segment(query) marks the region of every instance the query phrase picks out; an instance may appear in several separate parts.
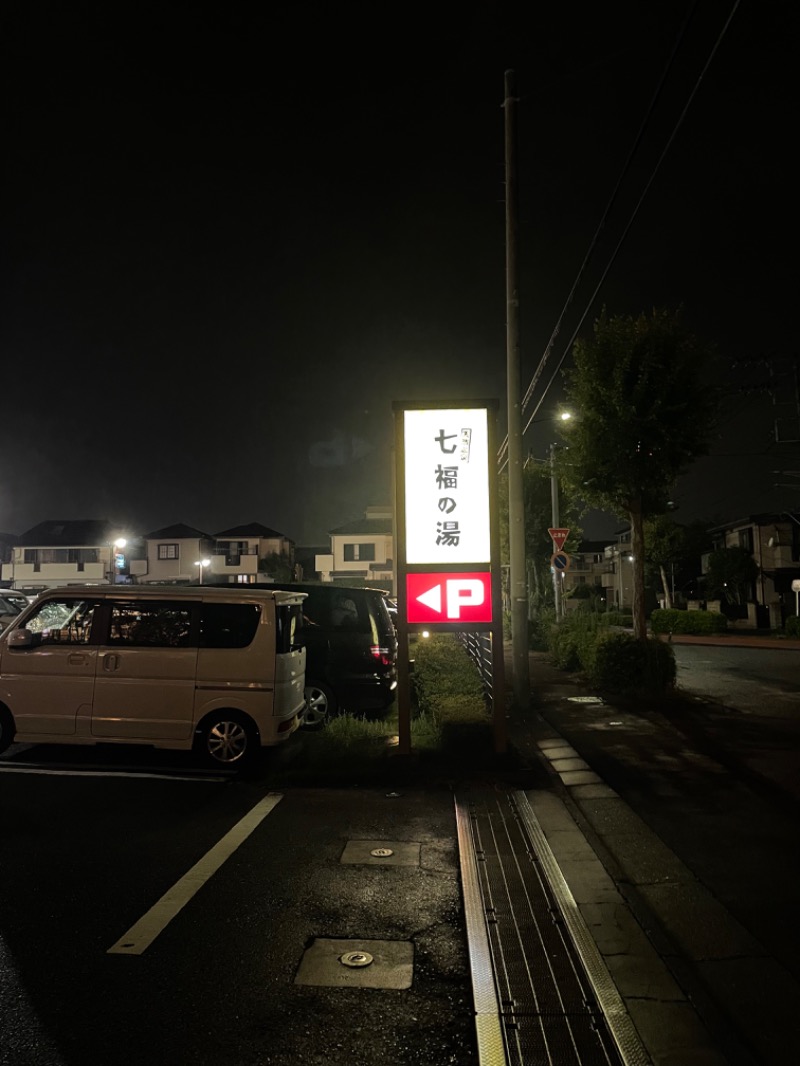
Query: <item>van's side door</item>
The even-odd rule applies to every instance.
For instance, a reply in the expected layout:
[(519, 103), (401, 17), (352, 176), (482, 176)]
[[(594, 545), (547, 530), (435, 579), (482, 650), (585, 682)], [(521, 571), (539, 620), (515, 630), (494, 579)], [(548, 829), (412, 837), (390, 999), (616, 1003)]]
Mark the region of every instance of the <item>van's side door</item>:
[(198, 605), (185, 601), (119, 598), (106, 600), (107, 630), (103, 644), (98, 648), (91, 731), (93, 737), (139, 739), (143, 741), (188, 739), (192, 733), (197, 659)]
[(55, 599), (49, 598), (38, 605), (23, 627), (32, 634), (32, 644), (22, 647), (4, 645), (2, 653), (2, 675), (0, 679), (0, 697), (12, 711), (18, 734), (59, 735), (75, 735), (78, 715), (89, 717), (93, 700), (97, 647), (91, 643), (91, 631), (97, 615), (97, 602), (66, 595)]

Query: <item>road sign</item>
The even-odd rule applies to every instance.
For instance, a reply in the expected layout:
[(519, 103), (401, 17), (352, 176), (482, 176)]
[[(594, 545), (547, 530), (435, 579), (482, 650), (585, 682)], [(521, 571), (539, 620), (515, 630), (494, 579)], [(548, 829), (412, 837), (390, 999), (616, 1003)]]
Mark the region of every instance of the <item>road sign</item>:
[(567, 553), (559, 551), (555, 553), (551, 556), (551, 566), (557, 571), (564, 571), (568, 569), (570, 565), (570, 557)]
[(567, 528), (549, 528), (548, 532), (552, 539), (556, 552), (560, 552), (569, 534), (570, 530)]
[(412, 573), (406, 575), (407, 603), (407, 620), (409, 624), (451, 623), (456, 622), (491, 623), (492, 617), (491, 574), (487, 571), (470, 573), (451, 572), (441, 573)]

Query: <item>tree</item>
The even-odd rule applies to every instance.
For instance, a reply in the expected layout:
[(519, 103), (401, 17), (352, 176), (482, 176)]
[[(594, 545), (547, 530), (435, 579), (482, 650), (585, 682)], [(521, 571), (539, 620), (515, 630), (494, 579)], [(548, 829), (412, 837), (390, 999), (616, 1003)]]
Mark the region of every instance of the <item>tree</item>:
[(760, 572), (758, 566), (749, 551), (742, 547), (730, 547), (717, 550), (709, 553), (706, 572), (704, 579), (709, 596), (721, 598), (730, 603), (743, 604), (753, 597), (753, 586)]
[(682, 589), (698, 578), (701, 571), (701, 556), (712, 548), (711, 537), (707, 530), (712, 523), (697, 521), (685, 525), (675, 522), (669, 513), (646, 519), (644, 523), (645, 555), (645, 577), (649, 584), (661, 584), (666, 608), (673, 607), (674, 589)]
[(290, 557), (284, 553), (278, 553), (272, 552), (259, 559), (259, 571), (270, 576), (275, 580), (284, 582), (293, 580), (293, 570)]
[[(548, 531), (552, 523), (551, 483), (549, 462), (529, 460), (523, 469), (523, 484), (525, 527), (525, 548), (528, 590), (529, 614), (543, 605), (554, 603), (550, 558), (553, 552), (553, 543)], [(564, 547), (568, 551), (578, 544), (582, 533), (578, 523), (579, 509), (574, 498), (562, 493), (559, 510), (562, 525), (570, 527), (570, 536)], [(508, 492), (507, 477), (504, 473), (499, 479), (499, 518), (501, 561), (506, 565), (509, 559), (508, 520)]]
[(665, 514), (676, 479), (697, 457), (707, 452), (717, 406), (717, 391), (702, 378), (711, 358), (711, 349), (683, 328), (680, 311), (655, 310), (649, 315), (607, 317), (605, 309), (594, 325), (593, 338), (578, 340), (573, 349), (574, 367), (565, 373), (567, 398), (575, 416), (562, 433), (568, 445), (566, 460), (561, 466), (563, 479), (591, 505), (630, 520), (633, 552), (633, 625), (636, 638), (647, 639), (644, 588), (645, 549), (643, 520)]

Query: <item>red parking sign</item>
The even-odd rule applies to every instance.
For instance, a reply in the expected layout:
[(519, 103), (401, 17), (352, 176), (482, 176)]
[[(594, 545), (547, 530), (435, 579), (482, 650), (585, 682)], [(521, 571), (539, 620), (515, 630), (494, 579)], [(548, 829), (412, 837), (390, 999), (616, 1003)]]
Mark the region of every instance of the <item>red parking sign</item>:
[(491, 574), (487, 571), (467, 573), (452, 572), (440, 573), (414, 573), (406, 575), (407, 607), (407, 620), (409, 624), (426, 624), (464, 622), (491, 624), (492, 617)]

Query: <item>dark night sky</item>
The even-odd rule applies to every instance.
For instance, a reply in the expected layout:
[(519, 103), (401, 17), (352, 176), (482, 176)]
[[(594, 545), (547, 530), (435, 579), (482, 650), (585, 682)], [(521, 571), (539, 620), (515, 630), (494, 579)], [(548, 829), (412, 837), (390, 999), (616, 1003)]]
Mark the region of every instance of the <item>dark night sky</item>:
[[(6, 3), (0, 25), (3, 173), (0, 315), (4, 416), (0, 422), (0, 530), (18, 533), (47, 518), (108, 518), (136, 533), (181, 521), (212, 532), (254, 520), (278, 529), (302, 544), (325, 540), (327, 531), (391, 496), (392, 400), (506, 396), (502, 99), (505, 69), (516, 69), (519, 88), (520, 287), (523, 390), (537, 366), (689, 11), (694, 11), (658, 105), (541, 380), (550, 378), (735, 2), (659, 3), (376, 7), (366, 4), (202, 7), (186, 4)], [(767, 379), (768, 368), (742, 369), (742, 358), (772, 356), (777, 399), (793, 400), (795, 257), (794, 72), (792, 3), (742, 1), (588, 318), (587, 329), (604, 302), (613, 314), (684, 303), (689, 324), (719, 347), (728, 396), (715, 450), (679, 486), (680, 517), (727, 518), (757, 510), (798, 508), (798, 489), (771, 486), (800, 480), (771, 471), (799, 469), (798, 445), (772, 445), (774, 415), (796, 418), (796, 408), (774, 409), (768, 393), (738, 391)], [(543, 457), (553, 433), (537, 423), (524, 444)], [(536, 418), (544, 418), (561, 395), (554, 386)]]

